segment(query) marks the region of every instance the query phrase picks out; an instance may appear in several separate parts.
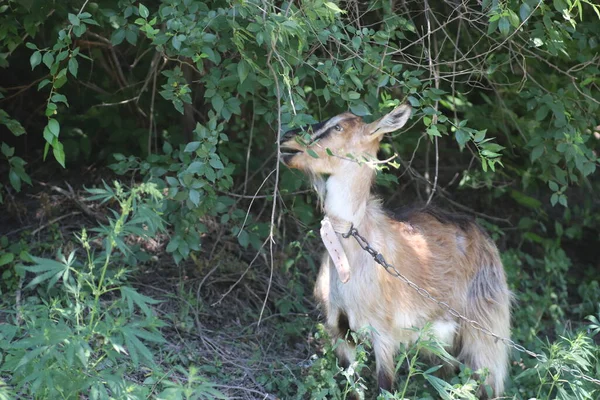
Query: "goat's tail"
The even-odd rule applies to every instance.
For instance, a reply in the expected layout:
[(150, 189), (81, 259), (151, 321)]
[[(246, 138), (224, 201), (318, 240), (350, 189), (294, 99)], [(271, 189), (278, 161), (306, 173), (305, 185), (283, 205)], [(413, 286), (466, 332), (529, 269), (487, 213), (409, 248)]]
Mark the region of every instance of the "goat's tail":
[[(483, 246), (479, 250), (479, 268), (469, 285), (467, 303), (466, 316), (478, 323), (500, 337), (509, 338), (510, 334), (510, 307), (512, 300), (512, 295), (507, 286), (504, 270), (497, 250), (494, 244), (486, 238)], [(481, 368), (487, 368), (489, 372), (485, 383), (491, 387), (495, 396), (501, 395), (504, 389), (504, 383), (507, 376), (509, 349), (505, 343), (475, 328), (469, 323), (462, 321), (460, 329), (460, 350), (458, 358), (475, 371)]]

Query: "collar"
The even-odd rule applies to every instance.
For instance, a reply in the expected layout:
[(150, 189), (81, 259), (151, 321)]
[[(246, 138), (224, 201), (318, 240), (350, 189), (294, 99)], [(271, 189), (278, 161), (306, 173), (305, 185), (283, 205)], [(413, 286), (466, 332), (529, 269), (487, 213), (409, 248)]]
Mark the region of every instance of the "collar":
[(330, 215), (325, 215), (322, 221), (329, 221), (331, 224), (335, 232), (342, 235), (346, 235), (350, 230), (353, 226), (353, 223), (349, 221)]

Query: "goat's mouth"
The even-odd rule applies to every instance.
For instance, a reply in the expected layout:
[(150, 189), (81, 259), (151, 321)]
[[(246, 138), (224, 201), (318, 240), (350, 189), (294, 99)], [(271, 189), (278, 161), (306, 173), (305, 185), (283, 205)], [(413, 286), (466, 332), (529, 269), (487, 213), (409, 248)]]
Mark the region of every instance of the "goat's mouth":
[(298, 149), (284, 146), (282, 146), (281, 149), (280, 155), (280, 159), (284, 164), (289, 166), (292, 159), (298, 154), (303, 153), (303, 151)]

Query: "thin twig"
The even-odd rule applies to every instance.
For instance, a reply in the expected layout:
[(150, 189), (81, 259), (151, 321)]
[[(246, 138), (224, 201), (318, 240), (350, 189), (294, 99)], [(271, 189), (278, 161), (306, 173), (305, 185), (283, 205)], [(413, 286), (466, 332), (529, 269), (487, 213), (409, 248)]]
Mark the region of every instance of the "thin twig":
[(274, 254), (273, 250), (274, 240), (274, 231), (278, 189), (279, 173), (279, 160), (281, 156), (281, 150), (279, 137), (281, 132), (281, 128), (282, 124), (281, 119), (281, 95), (279, 81), (278, 77), (271, 63), (272, 56), (275, 51), (274, 43), (272, 43), (272, 48), (267, 59), (267, 64), (275, 82), (277, 102), (277, 128), (276, 132), (277, 154), (277, 158), (275, 172), (275, 182), (273, 192), (273, 203), (271, 215), (270, 228), (268, 239), (269, 240), (270, 262), (270, 275), (267, 290), (260, 313), (257, 325), (257, 328), (259, 328), (269, 294), (271, 289), (274, 267)]
[[(437, 65), (433, 68), (433, 62), (431, 48), (431, 23), (430, 18), (431, 10), (428, 1), (424, 0), (425, 8), (425, 15), (427, 23), (428, 39), (428, 56), (430, 68), (430, 74), (434, 74), (434, 82), (436, 89), (439, 89), (439, 68)], [(426, 205), (430, 204), (432, 199), (436, 192), (437, 188), (439, 172), (439, 149), (438, 136), (434, 137), (435, 147), (435, 172), (433, 185), (429, 194)], [(439, 101), (436, 99), (434, 106), (435, 113), (432, 117), (431, 125), (437, 124), (438, 120), (437, 114), (439, 107)], [(434, 42), (434, 50), (436, 54), (436, 63), (437, 61), (437, 45), (436, 36), (433, 36)]]
[(152, 72), (153, 77), (153, 81), (151, 97), (150, 110), (150, 116), (148, 138), (148, 155), (152, 154), (152, 139), (154, 131), (153, 132), (154, 124), (154, 108), (155, 102), (156, 86), (158, 66), (158, 58), (155, 56), (152, 61), (153, 73)]
[(35, 235), (44, 229), (63, 219), (67, 218), (72, 216), (81, 214), (81, 212), (77, 211), (76, 211), (65, 215), (63, 215), (54, 219), (43, 225), (38, 228), (31, 233), (32, 236)]
[[(239, 283), (247, 273), (258, 258), (262, 254), (262, 250), (266, 244), (269, 239), (268, 237), (263, 243), (247, 267), (237, 280), (233, 283), (225, 293), (221, 295), (221, 297), (215, 302), (210, 305), (213, 307), (220, 304), (223, 300)], [(259, 321), (260, 323), (260, 318)]]
[(260, 197), (255, 196), (260, 191), (269, 178), (276, 170), (272, 170), (263, 181), (257, 190), (255, 195), (254, 197), (253, 195), (252, 200), (249, 206), (244, 220), (242, 224), (239, 232), (241, 233), (248, 219), (249, 215), (251, 209), (255, 199)]
[(256, 101), (253, 101), (253, 108), (251, 124), (249, 136), (249, 141), (246, 155), (245, 172), (245, 177), (243, 185), (244, 185), (243, 190), (243, 194), (246, 195), (248, 178), (249, 170), (249, 163), (250, 159), (254, 128), (255, 124), (255, 107)]

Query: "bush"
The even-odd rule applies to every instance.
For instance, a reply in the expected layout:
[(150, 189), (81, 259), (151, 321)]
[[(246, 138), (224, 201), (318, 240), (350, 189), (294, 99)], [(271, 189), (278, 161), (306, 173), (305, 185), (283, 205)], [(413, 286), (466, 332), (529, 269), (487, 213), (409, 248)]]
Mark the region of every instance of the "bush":
[[(84, 1), (9, 0), (0, 6), (0, 84), (1, 169), (0, 200), (10, 210), (22, 210), (21, 200), (41, 187), (33, 184), (67, 173), (78, 177), (92, 165), (107, 166), (132, 188), (117, 184), (91, 189), (94, 201), (113, 206), (108, 224), (79, 235), (78, 248), (50, 260), (48, 248), (62, 247), (60, 234), (42, 246), (8, 228), (0, 242), (1, 293), (25, 293), (23, 301), (3, 300), (15, 312), (0, 327), (2, 346), (0, 369), (10, 389), (0, 383), (0, 398), (11, 391), (39, 397), (67, 396), (89, 392), (96, 396), (217, 396), (216, 386), (192, 365), (177, 365), (174, 381), (166, 382), (154, 371), (146, 382), (132, 372), (159, 369), (153, 360), (170, 325), (154, 316), (156, 302), (128, 281), (147, 256), (132, 240), (170, 231), (166, 250), (180, 268), (184, 294), (189, 271), (200, 271), (203, 280), (193, 301), (217, 304), (245, 278), (253, 283), (241, 313), (262, 321), (263, 312), (284, 317), (306, 312), (317, 244), (307, 232), (319, 225), (318, 207), (303, 178), (279, 166), (277, 140), (283, 132), (348, 110), (370, 121), (403, 101), (413, 106), (412, 127), (384, 141), (378, 180), (385, 198), (438, 203), (475, 214), (501, 247), (512, 290), (517, 294), (512, 337), (532, 350), (549, 354), (547, 364), (513, 353), (511, 396), (593, 398), (599, 387), (577, 375), (597, 376), (598, 346), (590, 340), (585, 317), (600, 312), (597, 247), (600, 243), (600, 204), (597, 200), (600, 133), (597, 59), (600, 9), (590, 1), (385, 2), (379, 1), (341, 3), (319, 0), (287, 2), (167, 0), (139, 2), (130, 0)], [(297, 366), (282, 368), (309, 374), (305, 381), (279, 373), (273, 391), (344, 396), (334, 383), (353, 374), (335, 369), (327, 351), (309, 372)], [(402, 396), (412, 393), (448, 398), (469, 396), (472, 381), (467, 370), (447, 384), (416, 364), (411, 364)], [(206, 290), (205, 280), (217, 279), (215, 249), (230, 253), (236, 278), (230, 287)], [(273, 328), (286, 330), (281, 346), (313, 329), (291, 318)], [(271, 265), (266, 276), (252, 269), (258, 259)], [(303, 256), (285, 246), (302, 238)], [(256, 388), (273, 377), (270, 372), (251, 382)], [(255, 290), (265, 296), (255, 305)], [(418, 349), (401, 356), (412, 360)]]

